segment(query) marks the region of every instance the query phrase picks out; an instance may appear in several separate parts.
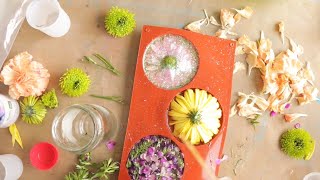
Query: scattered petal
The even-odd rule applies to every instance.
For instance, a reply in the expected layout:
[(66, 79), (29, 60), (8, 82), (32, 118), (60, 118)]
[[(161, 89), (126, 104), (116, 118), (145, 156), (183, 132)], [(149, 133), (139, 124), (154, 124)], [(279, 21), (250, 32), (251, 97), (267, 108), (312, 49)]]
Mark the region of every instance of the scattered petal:
[(244, 63), (237, 61), (234, 65), (233, 75), (234, 74), (235, 74), (239, 71), (247, 69), (246, 68), (246, 67)]
[(275, 117), (277, 114), (275, 111), (271, 111), (270, 114), (271, 117)]
[(226, 155), (222, 155), (224, 156), (220, 159), (216, 159), (215, 161), (216, 165), (219, 165), (224, 161), (228, 159), (228, 156)]
[(185, 25), (184, 29), (189, 30), (193, 32), (195, 32), (200, 33), (201, 31), (201, 27), (206, 21), (206, 19), (202, 19), (197, 21), (192, 22), (186, 26)]
[(301, 127), (301, 124), (299, 123), (297, 123), (293, 126), (297, 129)]
[(210, 16), (209, 20), (210, 24), (217, 26), (221, 26), (222, 25), (218, 23), (216, 19), (212, 16)]
[(291, 104), (289, 103), (285, 105), (285, 109), (289, 109), (291, 106)]
[(307, 117), (307, 114), (304, 114), (297, 113), (293, 114), (286, 114), (285, 113), (284, 118), (286, 122), (291, 122), (301, 117)]
[(226, 30), (220, 29), (215, 33), (215, 37), (216, 36), (223, 39), (227, 39), (227, 35), (228, 31)]
[(278, 31), (279, 31), (281, 36), (282, 44), (284, 44), (285, 32), (284, 34), (285, 28), (284, 23), (282, 20), (278, 25)]
[(242, 16), (240, 16), (242, 15), (238, 13), (234, 16), (235, 22), (236, 24), (240, 22)]
[(231, 29), (235, 24), (234, 13), (233, 13), (227, 9), (221, 9), (220, 16), (221, 24), (223, 29)]
[(234, 10), (239, 14), (245, 18), (249, 19), (252, 15), (253, 13), (253, 9), (251, 7), (247, 6), (246, 7), (240, 10), (233, 8), (232, 9)]
[(233, 105), (230, 111), (230, 115), (229, 116), (230, 118), (234, 116), (235, 114), (236, 116), (237, 111), (236, 106), (237, 108), (236, 104), (234, 105)]
[(112, 140), (111, 140), (107, 142), (106, 145), (107, 149), (111, 151), (115, 148), (116, 142)]
[(14, 147), (16, 140), (22, 149), (23, 149), (23, 146), (20, 134), (15, 124), (16, 123), (12, 124), (9, 128), (9, 131), (12, 137), (12, 144)]

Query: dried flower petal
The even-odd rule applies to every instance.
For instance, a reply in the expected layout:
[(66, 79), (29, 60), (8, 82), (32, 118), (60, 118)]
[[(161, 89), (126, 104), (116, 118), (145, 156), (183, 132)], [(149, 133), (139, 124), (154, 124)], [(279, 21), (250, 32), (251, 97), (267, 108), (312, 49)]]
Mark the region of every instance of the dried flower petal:
[(284, 44), (284, 39), (285, 35), (284, 31), (285, 31), (284, 23), (282, 20), (278, 25), (278, 31), (279, 31), (281, 36), (282, 44)]
[(233, 13), (227, 9), (221, 9), (220, 16), (221, 24), (223, 29), (231, 29), (235, 24), (234, 13)]
[(241, 62), (237, 61), (236, 63), (235, 61), (234, 67), (233, 74), (237, 73), (239, 71), (247, 69), (246, 68), (245, 64)]
[(242, 16), (240, 16), (242, 15), (238, 13), (234, 16), (235, 22), (236, 24), (240, 22)]
[(298, 56), (302, 55), (304, 53), (304, 49), (301, 45), (297, 45), (293, 40), (289, 38), (290, 46), (291, 44), (291, 49), (294, 54)]
[(270, 114), (271, 117), (275, 117), (277, 114), (275, 111), (271, 111)]
[(111, 151), (115, 148), (116, 142), (112, 140), (111, 140), (107, 142), (106, 145), (107, 149)]
[(230, 118), (234, 116), (235, 115), (236, 115), (237, 111), (236, 107), (237, 109), (236, 103), (235, 106), (234, 104), (230, 110), (229, 118), (230, 116)]
[(290, 105), (289, 103), (285, 105), (285, 109), (289, 109), (291, 107), (291, 103)]
[(297, 123), (293, 126), (297, 129), (301, 127), (301, 124), (299, 123)]
[(223, 39), (227, 39), (227, 35), (228, 31), (226, 30), (220, 29), (215, 33), (215, 37), (216, 36)]
[(193, 32), (195, 32), (200, 33), (201, 31), (201, 27), (206, 21), (206, 19), (203, 19), (189, 23), (186, 27), (185, 25), (184, 29), (189, 30)]
[(240, 10), (233, 8), (232, 9), (236, 11), (238, 12), (236, 13), (238, 13), (245, 18), (249, 19), (252, 15), (253, 13), (253, 9), (251, 7), (247, 6), (246, 7)]
[(210, 16), (209, 20), (210, 24), (217, 26), (221, 26), (221, 24), (219, 24), (217, 20), (212, 16)]
[(286, 114), (285, 113), (284, 118), (286, 122), (291, 122), (301, 117), (307, 117), (307, 114), (293, 113), (295, 114)]
[(223, 155), (223, 156), (220, 160), (219, 158), (215, 160), (216, 165), (219, 165), (224, 161), (228, 159), (228, 156), (227, 155)]

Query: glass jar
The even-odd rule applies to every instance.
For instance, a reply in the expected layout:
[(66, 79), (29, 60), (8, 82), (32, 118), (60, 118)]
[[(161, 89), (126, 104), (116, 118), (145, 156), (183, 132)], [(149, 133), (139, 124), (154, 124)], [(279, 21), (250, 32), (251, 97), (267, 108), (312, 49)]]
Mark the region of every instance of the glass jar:
[(117, 135), (119, 128), (119, 124), (116, 120), (112, 112), (104, 107), (98, 105), (90, 104), (76, 104), (66, 108), (56, 115), (53, 122), (52, 129), (52, 135), (55, 142), (58, 146), (65, 150), (79, 154), (83, 154), (91, 151), (103, 140), (109, 140), (113, 139)]
[(0, 128), (6, 128), (16, 122), (19, 116), (20, 110), (19, 105), (17, 101), (11, 98), (4, 95), (0, 94)]

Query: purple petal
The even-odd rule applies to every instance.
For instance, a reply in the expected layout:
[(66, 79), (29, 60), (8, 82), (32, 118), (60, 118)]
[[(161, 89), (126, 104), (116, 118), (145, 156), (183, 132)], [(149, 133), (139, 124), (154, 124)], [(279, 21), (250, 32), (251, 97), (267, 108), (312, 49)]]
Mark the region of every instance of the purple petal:
[(220, 160), (222, 159), (216, 159), (215, 161), (216, 165), (220, 165), (222, 161)]
[(270, 114), (271, 117), (273, 117), (277, 115), (277, 113), (273, 111), (271, 111)]
[(297, 129), (301, 127), (301, 124), (299, 123), (297, 123), (293, 126)]
[(107, 149), (111, 151), (115, 148), (116, 142), (111, 140), (107, 142), (106, 145)]
[(286, 103), (285, 109), (289, 109), (291, 106), (291, 104), (289, 102), (287, 105)]

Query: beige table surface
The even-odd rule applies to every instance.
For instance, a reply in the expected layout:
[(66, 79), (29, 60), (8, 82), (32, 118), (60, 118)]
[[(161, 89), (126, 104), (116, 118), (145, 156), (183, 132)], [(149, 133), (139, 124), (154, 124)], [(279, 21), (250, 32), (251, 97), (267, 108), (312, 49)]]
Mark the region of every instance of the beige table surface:
[[(96, 103), (107, 107), (112, 110), (121, 124), (121, 131), (118, 136), (116, 149), (112, 152), (108, 152), (104, 145), (100, 145), (94, 152), (94, 160), (102, 160), (109, 157), (120, 160), (129, 109), (129, 105), (120, 105), (115, 103), (89, 97), (90, 93), (105, 95), (120, 95), (128, 102), (130, 102), (133, 79), (141, 29), (144, 24), (182, 28), (186, 23), (203, 17), (202, 9), (207, 9), (208, 14), (217, 16), (220, 9), (224, 7), (242, 7), (249, 4), (256, 10), (251, 20), (244, 20), (233, 30), (240, 34), (246, 33), (253, 39), (259, 38), (259, 30), (264, 30), (267, 37), (271, 38), (276, 53), (288, 47), (281, 44), (279, 35), (275, 30), (275, 24), (280, 20), (285, 21), (287, 34), (292, 37), (305, 48), (304, 60), (310, 61), (317, 77), (320, 76), (320, 50), (320, 18), (319, 14), (320, 6), (320, 0), (207, 0), (193, 0), (189, 5), (189, 0), (163, 0), (159, 1), (139, 0), (60, 0), (62, 6), (70, 16), (72, 24), (69, 33), (61, 38), (51, 38), (29, 27), (25, 21), (22, 27), (9, 56), (9, 58), (22, 51), (29, 51), (35, 58), (49, 69), (51, 76), (49, 88), (57, 88), (58, 79), (67, 68), (76, 67), (83, 68), (90, 75), (93, 82), (89, 92), (80, 98), (68, 98), (57, 91), (60, 104), (59, 108), (49, 111), (43, 124), (36, 126), (27, 124), (21, 121), (17, 123), (25, 146), (23, 150), (18, 147), (11, 147), (11, 139), (7, 129), (0, 129), (0, 154), (11, 153), (18, 155), (24, 161), (24, 172), (21, 179), (26, 180), (40, 179), (55, 180), (63, 179), (64, 175), (75, 167), (76, 156), (63, 150), (59, 149), (60, 157), (58, 164), (52, 169), (48, 171), (39, 171), (31, 166), (28, 155), (29, 151), (34, 144), (43, 141), (52, 142), (50, 130), (54, 115), (63, 108), (74, 103)], [(310, 117), (299, 120), (303, 128), (308, 129), (317, 141), (317, 147), (313, 157), (310, 161), (291, 160), (280, 151), (278, 142), (280, 134), (288, 128), (292, 128), (293, 124), (286, 123), (280, 118), (271, 118), (267, 115), (261, 118), (261, 122), (255, 130), (245, 119), (235, 117), (230, 119), (224, 152), (230, 158), (222, 164), (220, 176), (229, 176), (235, 179), (265, 180), (270, 179), (301, 179), (306, 174), (313, 171), (320, 171), (320, 160), (319, 133), (320, 125), (319, 116), (320, 104), (315, 103), (301, 107), (293, 107), (290, 111), (307, 113)], [(113, 5), (127, 8), (136, 13), (137, 27), (133, 34), (121, 39), (112, 38), (105, 33), (103, 26), (103, 19), (106, 12)], [(257, 73), (253, 73), (249, 78), (243, 70), (235, 75), (233, 81), (233, 103), (236, 99), (235, 94), (239, 91), (247, 93), (256, 92), (260, 89), (261, 81)], [(111, 59), (112, 63), (123, 72), (123, 77), (116, 77), (104, 70), (81, 62), (79, 58), (97, 51)], [(212, 27), (208, 27), (203, 31), (208, 34), (213, 34), (216, 29)], [(2, 85), (0, 90), (2, 94), (8, 90)], [(233, 169), (240, 159), (235, 175)], [(316, 85), (320, 88), (320, 84), (317, 78)], [(243, 56), (236, 59), (242, 61)]]

